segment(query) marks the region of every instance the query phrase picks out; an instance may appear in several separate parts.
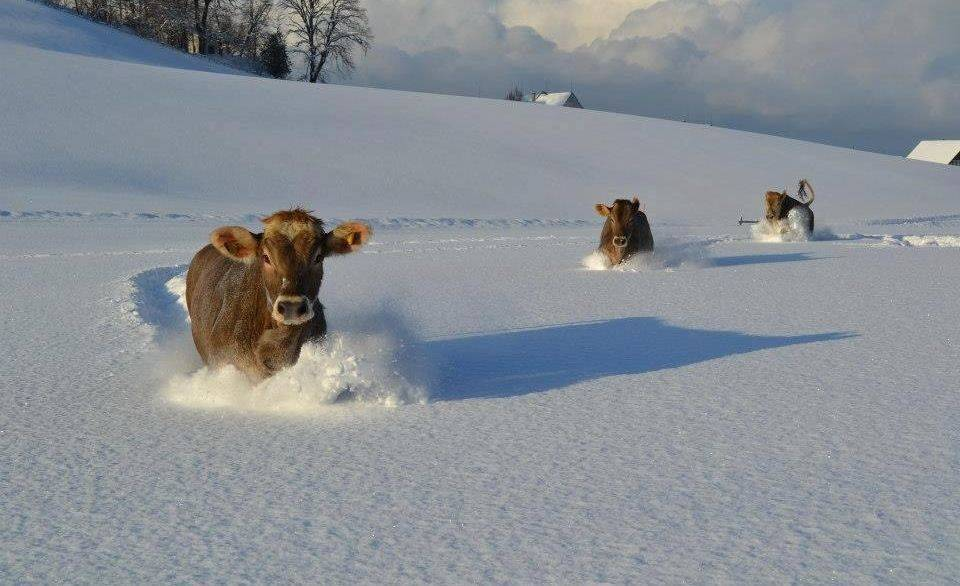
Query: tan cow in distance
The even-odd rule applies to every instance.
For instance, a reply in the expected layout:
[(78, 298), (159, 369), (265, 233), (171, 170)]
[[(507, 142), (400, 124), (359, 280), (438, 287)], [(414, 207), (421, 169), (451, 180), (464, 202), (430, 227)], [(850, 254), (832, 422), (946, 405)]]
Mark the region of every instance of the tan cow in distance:
[(766, 226), (767, 230), (778, 235), (790, 229), (790, 217), (792, 213), (799, 224), (798, 228), (804, 230), (808, 235), (813, 234), (815, 225), (814, 213), (811, 207), (816, 195), (812, 186), (806, 179), (800, 179), (798, 190), (798, 200), (790, 196), (786, 192), (767, 191), (764, 197), (764, 207)]
[(368, 225), (358, 222), (347, 222), (326, 233), (322, 221), (301, 208), (278, 212), (264, 219), (264, 232), (255, 234), (239, 226), (220, 227), (211, 234), (209, 243), (194, 256), (187, 273), (186, 298), (194, 342), (205, 364), (212, 366), (233, 365), (258, 381), (297, 361), (302, 345), (307, 341), (321, 339), (327, 330), (323, 307), (317, 298), (323, 277), (323, 261), (327, 256), (354, 252), (367, 242), (372, 232)]
[(600, 202), (593, 207), (598, 215), (606, 218), (602, 230), (598, 251), (605, 256), (610, 266), (615, 266), (627, 260), (638, 253), (650, 252), (654, 251), (654, 242), (649, 220), (637, 197), (633, 197), (632, 202), (625, 199), (617, 199), (610, 207)]

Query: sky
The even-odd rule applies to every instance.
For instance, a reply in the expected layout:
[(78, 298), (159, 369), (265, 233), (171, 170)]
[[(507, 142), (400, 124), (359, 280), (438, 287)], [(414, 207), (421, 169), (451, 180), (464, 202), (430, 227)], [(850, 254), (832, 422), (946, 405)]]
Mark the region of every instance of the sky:
[(517, 84), (526, 90), (574, 90), (587, 108), (704, 123), (904, 156), (922, 138), (960, 138), (960, 0), (575, 0), (365, 0), (376, 39), (373, 48), (347, 83), (396, 89), (498, 98)]

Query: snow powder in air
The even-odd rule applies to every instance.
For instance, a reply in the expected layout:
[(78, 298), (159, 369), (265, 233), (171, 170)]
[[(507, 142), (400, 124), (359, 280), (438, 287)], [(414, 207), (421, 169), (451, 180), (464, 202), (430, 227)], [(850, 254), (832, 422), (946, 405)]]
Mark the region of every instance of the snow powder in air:
[(661, 270), (670, 271), (680, 268), (699, 268), (710, 266), (708, 258), (708, 247), (720, 239), (700, 241), (685, 241), (678, 239), (669, 239), (657, 245), (653, 253), (639, 253), (613, 268), (604, 254), (595, 250), (581, 260), (581, 265), (588, 270), (594, 271), (611, 270), (626, 272), (638, 272), (654, 270)]
[[(234, 367), (216, 368), (205, 367), (193, 372), (174, 375), (168, 382), (164, 394), (171, 402), (185, 407), (208, 410), (229, 410), (283, 414), (310, 414), (319, 412), (334, 403), (348, 402), (389, 406), (426, 402), (428, 394), (425, 387), (409, 381), (410, 373), (398, 371), (399, 355), (403, 349), (399, 321), (381, 315), (377, 321), (381, 324), (394, 324), (389, 330), (372, 331), (366, 327), (363, 332), (332, 333), (321, 343), (309, 343), (303, 347), (298, 362), (267, 380), (256, 383)], [(177, 306), (184, 309), (183, 321), (184, 331), (162, 350), (169, 358), (161, 362), (170, 365), (185, 364), (182, 358), (192, 352), (192, 342), (186, 332), (188, 321), (185, 298), (186, 286), (185, 275), (178, 275), (166, 282), (165, 287), (177, 300)], [(410, 363), (409, 356), (403, 362)]]
[(294, 415), (308, 415), (320, 412), (334, 403), (348, 401), (355, 403), (395, 406), (399, 404), (426, 403), (427, 389), (407, 381), (397, 369), (395, 342), (386, 335), (360, 335), (332, 334), (322, 343), (310, 343), (305, 345), (296, 364), (259, 383), (254, 383), (234, 367), (215, 369), (204, 367), (192, 374), (174, 376), (167, 385), (165, 395), (171, 402), (186, 407), (207, 410), (229, 410)]

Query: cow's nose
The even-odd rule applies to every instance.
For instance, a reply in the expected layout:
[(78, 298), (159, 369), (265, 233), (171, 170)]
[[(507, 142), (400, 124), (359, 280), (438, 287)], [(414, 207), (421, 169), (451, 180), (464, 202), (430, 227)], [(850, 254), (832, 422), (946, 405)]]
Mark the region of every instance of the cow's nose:
[(276, 303), (276, 312), (283, 322), (289, 324), (302, 322), (310, 319), (310, 306), (306, 297), (302, 296), (285, 296), (278, 299)]

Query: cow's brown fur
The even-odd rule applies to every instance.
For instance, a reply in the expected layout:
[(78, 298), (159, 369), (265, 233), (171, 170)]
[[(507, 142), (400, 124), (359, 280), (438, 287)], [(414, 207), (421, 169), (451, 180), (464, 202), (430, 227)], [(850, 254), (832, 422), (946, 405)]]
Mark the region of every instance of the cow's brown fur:
[(620, 264), (639, 252), (652, 252), (654, 248), (654, 242), (648, 218), (644, 211), (640, 209), (640, 202), (635, 196), (631, 202), (625, 199), (616, 199), (611, 207), (601, 203), (595, 204), (595, 211), (600, 215), (606, 218), (602, 231), (600, 244), (598, 250), (605, 255), (611, 266)]
[(808, 201), (802, 202), (788, 195), (785, 189), (783, 192), (769, 191), (765, 194), (764, 205), (765, 203), (765, 218), (768, 223), (775, 228), (781, 229), (790, 211), (795, 208), (800, 207), (806, 208), (809, 212), (808, 232), (812, 234), (814, 230), (814, 215), (811, 205), (813, 203), (815, 195), (808, 181), (804, 179), (800, 181), (801, 189), (804, 185), (810, 192), (811, 197)]
[(324, 337), (327, 328), (323, 308), (317, 299), (323, 276), (323, 259), (329, 255), (353, 252), (365, 243), (372, 232), (367, 225), (357, 222), (344, 223), (329, 233), (324, 231), (323, 222), (301, 208), (278, 212), (264, 219), (264, 233), (253, 234), (241, 227), (230, 226), (217, 229), (210, 236), (211, 243), (196, 253), (188, 269), (186, 296), (194, 342), (203, 361), (210, 366), (232, 365), (256, 379), (268, 377), (280, 369), (297, 361), (303, 343)]

